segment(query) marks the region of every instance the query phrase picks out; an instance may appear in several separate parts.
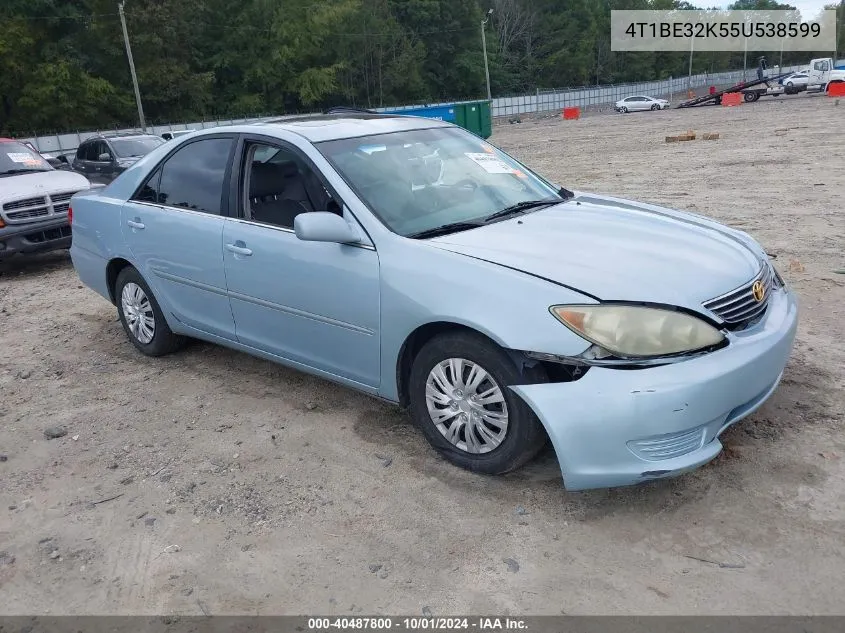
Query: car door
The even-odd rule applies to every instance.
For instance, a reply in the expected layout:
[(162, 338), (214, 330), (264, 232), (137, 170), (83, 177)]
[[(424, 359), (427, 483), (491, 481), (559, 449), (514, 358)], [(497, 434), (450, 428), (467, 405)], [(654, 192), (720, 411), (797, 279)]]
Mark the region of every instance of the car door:
[(808, 84), (813, 86), (826, 84), (828, 74), (830, 69), (828, 59), (818, 59), (820, 60), (815, 60), (808, 74)]
[(88, 177), (89, 175), (88, 155), (90, 151), (93, 151), (93, 141), (84, 141), (78, 148), (72, 164), (74, 170)]
[(164, 310), (190, 328), (228, 340), (235, 340), (234, 322), (227, 294), (222, 249), (224, 218), (228, 208), (227, 185), (236, 136), (222, 134), (201, 138), (176, 148), (157, 167), (122, 208), (121, 219), (124, 238), (132, 253), (136, 265), (155, 293)]
[(112, 181), (111, 171), (112, 159), (106, 160), (100, 160), (101, 155), (108, 154), (111, 156), (111, 152), (107, 144), (102, 140), (96, 140), (91, 142), (90, 146), (86, 149), (86, 175), (91, 182), (102, 184), (107, 184)]
[(355, 245), (302, 241), (294, 234), (293, 225), (297, 213), (332, 210), (361, 228), (304, 152), (290, 144), (257, 136), (244, 136), (236, 165), (245, 166), (232, 176), (231, 188), (237, 217), (226, 219), (223, 235), (223, 254), (231, 308), (234, 316), (238, 342), (372, 390), (378, 388), (380, 377), (379, 298), (379, 256), (371, 243)]

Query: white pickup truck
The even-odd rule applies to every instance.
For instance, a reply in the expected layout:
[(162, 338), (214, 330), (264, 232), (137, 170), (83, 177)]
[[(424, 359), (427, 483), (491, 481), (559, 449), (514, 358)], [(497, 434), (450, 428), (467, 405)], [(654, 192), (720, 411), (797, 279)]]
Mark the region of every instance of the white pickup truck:
[(26, 144), (12, 139), (0, 138), (0, 261), (19, 253), (34, 253), (69, 248), (71, 244), (71, 229), (68, 219), (68, 210), (71, 197), (78, 192), (90, 189), (91, 185), (85, 177), (75, 172), (54, 169), (41, 154), (33, 150)]
[(845, 82), (845, 70), (834, 68), (834, 62), (832, 58), (819, 58), (811, 60), (809, 67), (807, 89), (808, 92), (819, 91), (826, 92), (830, 84)]

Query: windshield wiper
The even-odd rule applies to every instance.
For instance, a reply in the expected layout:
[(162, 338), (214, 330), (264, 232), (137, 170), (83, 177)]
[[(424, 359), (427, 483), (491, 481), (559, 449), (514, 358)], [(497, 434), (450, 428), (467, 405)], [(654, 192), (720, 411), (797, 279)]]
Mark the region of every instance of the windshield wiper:
[(513, 215), (520, 214), (531, 209), (558, 204), (564, 201), (563, 199), (547, 199), (523, 201), (507, 207), (484, 218), (484, 222), (487, 223)]
[(440, 236), (483, 226), (485, 222), (454, 222), (406, 235), (406, 237), (413, 239), (419, 239)]
[(50, 171), (48, 170), (32, 168), (21, 168), (19, 169), (13, 169), (0, 172), (0, 176), (11, 175), (26, 173), (35, 173), (37, 172)]

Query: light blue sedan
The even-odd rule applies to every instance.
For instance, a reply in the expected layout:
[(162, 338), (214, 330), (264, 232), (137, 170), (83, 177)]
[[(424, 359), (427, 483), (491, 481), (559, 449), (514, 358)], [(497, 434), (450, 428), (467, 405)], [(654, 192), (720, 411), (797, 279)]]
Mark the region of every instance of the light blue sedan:
[(721, 451), (720, 433), (759, 407), (776, 389), (791, 350), (797, 323), (797, 303), (761, 247), (748, 235), (699, 216), (635, 202), (568, 190), (551, 184), (487, 142), (451, 124), (422, 118), (346, 113), (195, 132), (161, 145), (105, 188), (72, 199), (72, 260), (81, 280), (115, 305), (129, 339), (144, 355), (159, 356), (177, 350), (186, 337), (204, 339), (303, 370), (409, 408), (412, 419), (433, 446), (452, 463), (480, 473), (501, 474), (523, 466), (550, 440), (569, 490), (626, 485), (677, 475), (710, 461)]

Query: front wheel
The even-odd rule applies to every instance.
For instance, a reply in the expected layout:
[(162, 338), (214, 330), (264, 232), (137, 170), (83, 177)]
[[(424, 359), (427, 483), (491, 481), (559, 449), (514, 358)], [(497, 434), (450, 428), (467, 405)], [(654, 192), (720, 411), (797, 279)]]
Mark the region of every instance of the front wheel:
[(660, 110), (660, 105), (656, 104), (655, 104), (651, 106), (651, 110), (653, 111)]
[(530, 407), (509, 389), (510, 385), (543, 382), (547, 379), (541, 369), (519, 367), (506, 352), (487, 339), (473, 333), (457, 332), (436, 337), (425, 344), (414, 359), (409, 382), (411, 415), (432, 446), (453, 464), (472, 471), (490, 474), (501, 474), (517, 469), (535, 457), (546, 441), (545, 431)]
[(171, 331), (153, 294), (146, 282), (135, 268), (127, 267), (120, 272), (115, 283), (115, 294), (120, 320), (129, 339), (138, 350), (149, 356), (161, 356), (175, 351), (184, 344), (184, 338), (175, 334)]
[(624, 113), (628, 113), (629, 111), (627, 107), (623, 106), (621, 109), (621, 112)]

